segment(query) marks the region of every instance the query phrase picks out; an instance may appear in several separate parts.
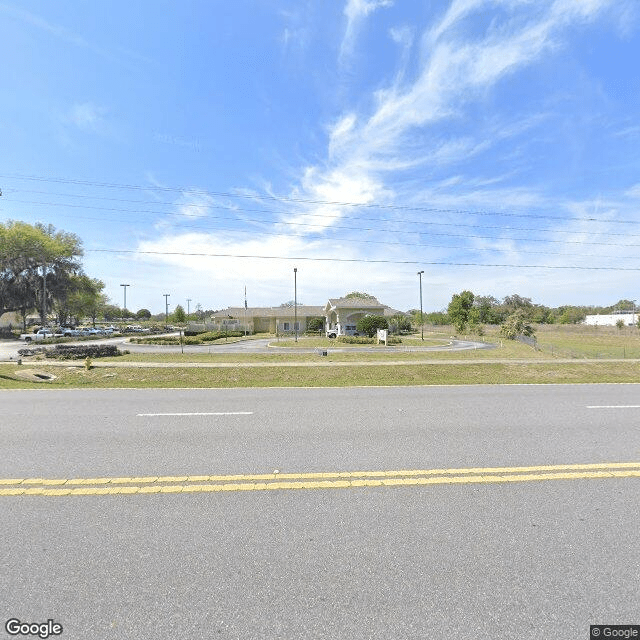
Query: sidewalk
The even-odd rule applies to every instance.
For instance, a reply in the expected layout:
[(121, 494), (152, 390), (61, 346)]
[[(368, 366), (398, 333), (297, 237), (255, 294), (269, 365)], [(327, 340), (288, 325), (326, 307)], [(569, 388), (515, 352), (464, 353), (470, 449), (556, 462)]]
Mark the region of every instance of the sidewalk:
[[(141, 362), (100, 362), (92, 361), (91, 368), (256, 368), (327, 367), (331, 368), (340, 367), (410, 366), (427, 365), (466, 365), (503, 364), (534, 365), (565, 364), (587, 365), (607, 363), (640, 363), (640, 359), (583, 359), (559, 358), (546, 360), (516, 359), (483, 359), (479, 360), (459, 359), (452, 360), (436, 359), (404, 360), (398, 361), (307, 361), (274, 363), (264, 362), (251, 363), (247, 362), (228, 362), (204, 363), (190, 362), (181, 363)], [(31, 360), (23, 359), (23, 366), (63, 367), (72, 368), (84, 368), (84, 360), (67, 361), (43, 360)], [(18, 364), (14, 361), (5, 364)]]

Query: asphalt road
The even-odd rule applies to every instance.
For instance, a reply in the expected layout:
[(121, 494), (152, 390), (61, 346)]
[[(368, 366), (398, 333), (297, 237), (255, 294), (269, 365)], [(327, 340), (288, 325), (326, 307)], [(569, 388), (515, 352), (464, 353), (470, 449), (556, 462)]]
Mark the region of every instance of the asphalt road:
[[(182, 346), (137, 344), (129, 342), (128, 338), (121, 337), (97, 340), (72, 342), (66, 344), (115, 344), (122, 349), (126, 349), (134, 353), (201, 353), (224, 354), (247, 353), (273, 354), (278, 352), (278, 342), (274, 339), (255, 339), (209, 345), (186, 345)], [(450, 343), (445, 345), (425, 346), (390, 346), (385, 349), (388, 353), (414, 351), (419, 352), (442, 351), (460, 351), (478, 349), (489, 349), (494, 348), (494, 344), (464, 340), (451, 339)], [(29, 345), (17, 340), (0, 340), (0, 361), (15, 360), (19, 358), (18, 351), (28, 346), (41, 346), (36, 343)], [(332, 353), (341, 352), (380, 352), (380, 347), (351, 346), (347, 348), (333, 347), (329, 349)], [(299, 347), (287, 347), (280, 350), (286, 353), (314, 353), (318, 349)]]
[[(15, 484), (18, 479), (50, 478), (87, 495), (0, 495), (0, 596), (4, 617), (39, 623), (51, 618), (64, 626), (62, 638), (213, 638), (464, 639), (589, 638), (589, 624), (640, 624), (640, 536), (638, 526), (640, 477), (632, 472), (546, 475), (548, 465), (640, 462), (640, 385), (549, 386), (310, 389), (0, 391), (1, 487), (40, 487), (44, 480)], [(339, 480), (335, 474), (359, 471), (393, 476), (394, 482), (364, 486)], [(332, 472), (326, 486), (291, 482), (261, 488), (261, 484), (314, 472)], [(453, 483), (416, 484), (417, 470), (456, 469)], [(212, 491), (213, 476), (242, 475), (243, 480), (224, 480), (226, 489)], [(119, 485), (139, 492), (117, 494)], [(526, 473), (513, 467), (536, 467)]]

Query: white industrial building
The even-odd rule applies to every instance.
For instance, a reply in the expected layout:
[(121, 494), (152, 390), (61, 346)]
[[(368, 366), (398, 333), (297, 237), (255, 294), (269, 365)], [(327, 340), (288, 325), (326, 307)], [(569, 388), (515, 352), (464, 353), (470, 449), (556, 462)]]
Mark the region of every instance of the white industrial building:
[(583, 323), (584, 324), (594, 326), (615, 326), (621, 319), (627, 327), (635, 325), (638, 315), (630, 312), (628, 313), (605, 314), (599, 315), (587, 315)]

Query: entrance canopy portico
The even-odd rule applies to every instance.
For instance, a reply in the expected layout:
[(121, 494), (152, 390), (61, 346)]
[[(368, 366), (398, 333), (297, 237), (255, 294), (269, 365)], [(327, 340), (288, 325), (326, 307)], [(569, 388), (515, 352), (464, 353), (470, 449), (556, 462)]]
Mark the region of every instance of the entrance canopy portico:
[(329, 299), (324, 309), (325, 317), (325, 328), (327, 333), (335, 333), (335, 335), (349, 335), (356, 332), (356, 326), (359, 319), (366, 315), (384, 315), (385, 307), (375, 298), (347, 297), (336, 299)]

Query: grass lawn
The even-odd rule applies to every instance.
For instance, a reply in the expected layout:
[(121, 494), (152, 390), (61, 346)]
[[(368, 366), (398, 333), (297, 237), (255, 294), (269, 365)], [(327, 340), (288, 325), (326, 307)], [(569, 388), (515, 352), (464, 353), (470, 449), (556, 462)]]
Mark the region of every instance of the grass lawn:
[(75, 387), (128, 388), (141, 387), (182, 388), (189, 387), (212, 388), (247, 387), (317, 387), (486, 384), (503, 384), (526, 383), (535, 384), (609, 382), (640, 383), (640, 364), (636, 362), (611, 363), (604, 361), (593, 364), (581, 363), (492, 363), (475, 362), (467, 364), (449, 364), (443, 361), (425, 364), (318, 367), (314, 366), (285, 367), (276, 365), (263, 367), (145, 367), (107, 368), (97, 367), (87, 371), (81, 367), (25, 366), (57, 375), (54, 381), (37, 383), (16, 379), (16, 365), (0, 365), (0, 388), (64, 388)]
[[(496, 328), (486, 328), (486, 336), (457, 336), (462, 339), (492, 342), (496, 348), (459, 351), (410, 351), (411, 346), (433, 346), (445, 344), (453, 334), (450, 326), (425, 329), (425, 342), (416, 336), (403, 339), (403, 344), (395, 348), (376, 347), (368, 351), (360, 351), (324, 338), (300, 338), (297, 346), (305, 348), (326, 348), (329, 354), (291, 352), (288, 343), (296, 343), (292, 340), (281, 341), (267, 354), (236, 353), (232, 354), (211, 353), (197, 354), (187, 353), (129, 354), (119, 357), (96, 360), (94, 369), (86, 370), (80, 362), (70, 362), (64, 366), (54, 366), (43, 360), (27, 361), (21, 366), (0, 364), (0, 388), (139, 387), (193, 387), (216, 388), (239, 387), (293, 387), (431, 385), (445, 384), (582, 383), (599, 382), (640, 383), (640, 355), (640, 335), (637, 329), (624, 329), (565, 325), (537, 327), (538, 348), (512, 341), (501, 340)], [(19, 372), (27, 369), (53, 373), (57, 379), (45, 382), (35, 382), (19, 378)], [(585, 358), (598, 358), (587, 363)], [(628, 361), (611, 361), (624, 358)]]

